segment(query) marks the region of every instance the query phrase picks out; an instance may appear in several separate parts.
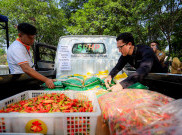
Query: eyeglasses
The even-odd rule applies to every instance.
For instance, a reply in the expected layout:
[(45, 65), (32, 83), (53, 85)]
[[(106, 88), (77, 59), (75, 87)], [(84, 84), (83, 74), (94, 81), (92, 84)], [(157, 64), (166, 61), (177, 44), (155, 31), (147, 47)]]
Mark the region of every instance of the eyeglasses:
[(120, 50), (121, 50), (123, 46), (124, 46), (128, 43), (123, 44), (122, 46), (116, 47)]

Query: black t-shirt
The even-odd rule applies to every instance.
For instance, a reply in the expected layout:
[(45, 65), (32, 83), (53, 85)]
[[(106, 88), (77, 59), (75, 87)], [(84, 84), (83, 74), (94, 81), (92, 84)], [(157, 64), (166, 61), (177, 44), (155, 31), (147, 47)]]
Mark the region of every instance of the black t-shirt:
[(166, 68), (163, 67), (159, 61), (157, 57), (151, 47), (150, 47), (146, 45), (138, 45), (134, 47), (134, 50), (132, 55), (125, 56), (121, 56), (118, 61), (118, 62), (115, 67), (111, 70), (110, 74), (112, 78), (120, 71), (122, 70), (124, 66), (128, 63), (136, 69), (136, 72), (131, 75), (124, 80), (119, 83), (124, 87), (122, 88), (126, 88), (131, 85), (137, 82), (140, 82), (149, 72), (158, 73), (165, 73), (167, 72)]

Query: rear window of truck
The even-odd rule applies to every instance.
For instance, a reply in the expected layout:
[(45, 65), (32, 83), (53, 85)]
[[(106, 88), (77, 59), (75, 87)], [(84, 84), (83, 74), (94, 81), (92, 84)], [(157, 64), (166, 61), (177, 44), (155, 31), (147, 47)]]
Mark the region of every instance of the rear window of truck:
[(101, 43), (77, 43), (73, 45), (72, 52), (74, 54), (105, 54), (106, 52), (105, 44)]

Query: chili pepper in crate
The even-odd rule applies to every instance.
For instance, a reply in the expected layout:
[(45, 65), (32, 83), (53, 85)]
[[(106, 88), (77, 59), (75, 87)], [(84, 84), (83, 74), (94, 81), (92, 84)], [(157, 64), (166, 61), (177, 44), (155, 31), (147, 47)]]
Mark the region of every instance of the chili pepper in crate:
[(60, 107), (63, 103), (64, 101), (64, 100), (65, 99), (62, 100), (58, 103)]
[(7, 107), (6, 112), (13, 112), (14, 110), (14, 108), (8, 108)]
[(52, 103), (52, 107), (55, 108), (59, 107), (59, 104), (55, 103)]
[(73, 102), (77, 103), (79, 100), (77, 99), (73, 99)]
[(46, 105), (46, 110), (49, 111), (50, 111), (51, 107), (51, 104), (47, 104), (49, 105)]
[(4, 110), (0, 110), (0, 113), (4, 113), (5, 111)]
[(88, 112), (92, 112), (93, 111), (93, 107), (89, 107), (88, 110)]
[(67, 110), (71, 108), (71, 105), (65, 105), (61, 107), (60, 106), (60, 110)]
[(77, 99), (71, 99), (67, 97), (63, 94), (51, 93), (53, 94), (38, 95), (40, 96), (31, 99), (25, 100), (23, 100), (17, 103), (15, 103), (8, 105), (6, 109), (4, 109), (0, 110), (1, 113), (7, 112), (5, 113), (11, 112), (36, 113), (56, 112), (92, 112), (93, 110), (92, 102), (90, 101), (81, 101)]
[(53, 100), (43, 100), (40, 102), (45, 103), (53, 103), (55, 101)]
[(57, 108), (52, 111), (54, 112), (60, 112), (62, 111), (58, 108)]

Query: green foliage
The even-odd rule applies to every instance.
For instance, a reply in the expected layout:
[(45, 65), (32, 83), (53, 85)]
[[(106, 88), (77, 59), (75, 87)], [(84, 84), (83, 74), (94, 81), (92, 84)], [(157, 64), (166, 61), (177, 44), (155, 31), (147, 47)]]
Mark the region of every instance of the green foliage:
[[(182, 15), (181, 0), (144, 0), (146, 1), (138, 0), (70, 0), (0, 0), (0, 14), (8, 16), (9, 20), (9, 28), (10, 40), (11, 42), (15, 40), (17, 36), (17, 32), (16, 27), (18, 23), (24, 22), (28, 22), (36, 26), (38, 30), (37, 42), (41, 42), (53, 45), (57, 45), (60, 36), (65, 35), (109, 35), (116, 36), (123, 32), (130, 32), (134, 35), (136, 44), (149, 44), (153, 40), (159, 41), (160, 45), (160, 49), (164, 51), (165, 47), (169, 45), (170, 51), (171, 56), (176, 56), (181, 57), (181, 53), (182, 47), (181, 43), (182, 39)], [(5, 37), (2, 31), (0, 31), (0, 42), (4, 42)]]
[(34, 25), (35, 25), (38, 30), (38, 33), (36, 39), (37, 42), (41, 42), (53, 45), (57, 45), (60, 36), (64, 35), (65, 33), (65, 28), (67, 21), (66, 17), (65, 19), (63, 10), (58, 8), (58, 4), (53, 0), (4, 0), (0, 2), (0, 14), (2, 14), (8, 17), (9, 19), (9, 26), (10, 40), (11, 42), (15, 40), (17, 36), (17, 31), (16, 27), (19, 23), (26, 22), (30, 23)]
[(5, 50), (1, 48), (0, 49), (0, 56), (4, 55), (5, 54), (6, 54)]
[[(180, 0), (175, 1), (167, 0), (166, 1), (160, 0), (148, 0), (144, 1), (122, 0), (90, 0), (86, 3), (84, 3), (82, 8), (77, 10), (74, 14), (73, 12), (70, 17), (72, 24), (67, 27), (68, 34), (79, 35), (112, 35), (116, 36), (120, 33), (125, 32), (130, 32), (134, 35), (136, 44), (142, 43), (149, 44), (153, 40), (158, 40), (160, 44), (159, 49), (164, 50), (169, 44), (170, 50), (174, 52), (173, 48), (175, 48), (172, 43), (174, 39), (175, 35), (174, 34), (174, 28), (178, 20), (182, 18), (181, 10), (180, 5)], [(179, 40), (176, 41), (180, 44)], [(177, 30), (178, 32), (181, 30)]]
[(146, 43), (147, 34), (147, 29), (141, 23), (143, 17), (144, 19), (142, 12), (146, 11), (146, 7), (149, 3), (149, 1), (142, 2), (140, 1), (132, 1), (118, 0), (114, 1), (110, 0), (89, 0), (88, 3), (84, 4), (82, 9), (77, 10), (77, 12), (71, 14), (71, 20), (73, 23), (73, 25), (67, 27), (68, 32), (75, 35), (79, 34), (80, 35), (84, 34), (91, 35), (112, 35), (117, 36), (119, 33), (124, 32), (132, 32), (135, 37), (136, 41), (136, 43)]
[[(171, 56), (173, 52), (174, 53), (172, 42), (174, 42), (173, 40), (175, 36), (174, 34), (174, 30), (176, 23), (177, 25), (179, 20), (181, 21), (182, 16), (182, 12), (181, 3), (179, 0), (164, 0), (166, 1), (160, 0), (151, 0), (151, 2), (149, 6), (148, 14), (146, 17), (150, 20), (148, 21), (149, 31), (152, 32), (150, 39), (152, 38), (155, 40), (157, 39), (164, 43), (167, 43), (161, 48), (164, 48), (164, 46), (169, 45), (169, 53)], [(179, 31), (180, 31), (180, 29), (176, 30)], [(156, 32), (156, 36), (155, 34)]]
[(0, 48), (0, 65), (7, 65), (7, 60), (6, 51), (2, 48)]
[(0, 65), (7, 65), (7, 60), (6, 55), (0, 55)]

